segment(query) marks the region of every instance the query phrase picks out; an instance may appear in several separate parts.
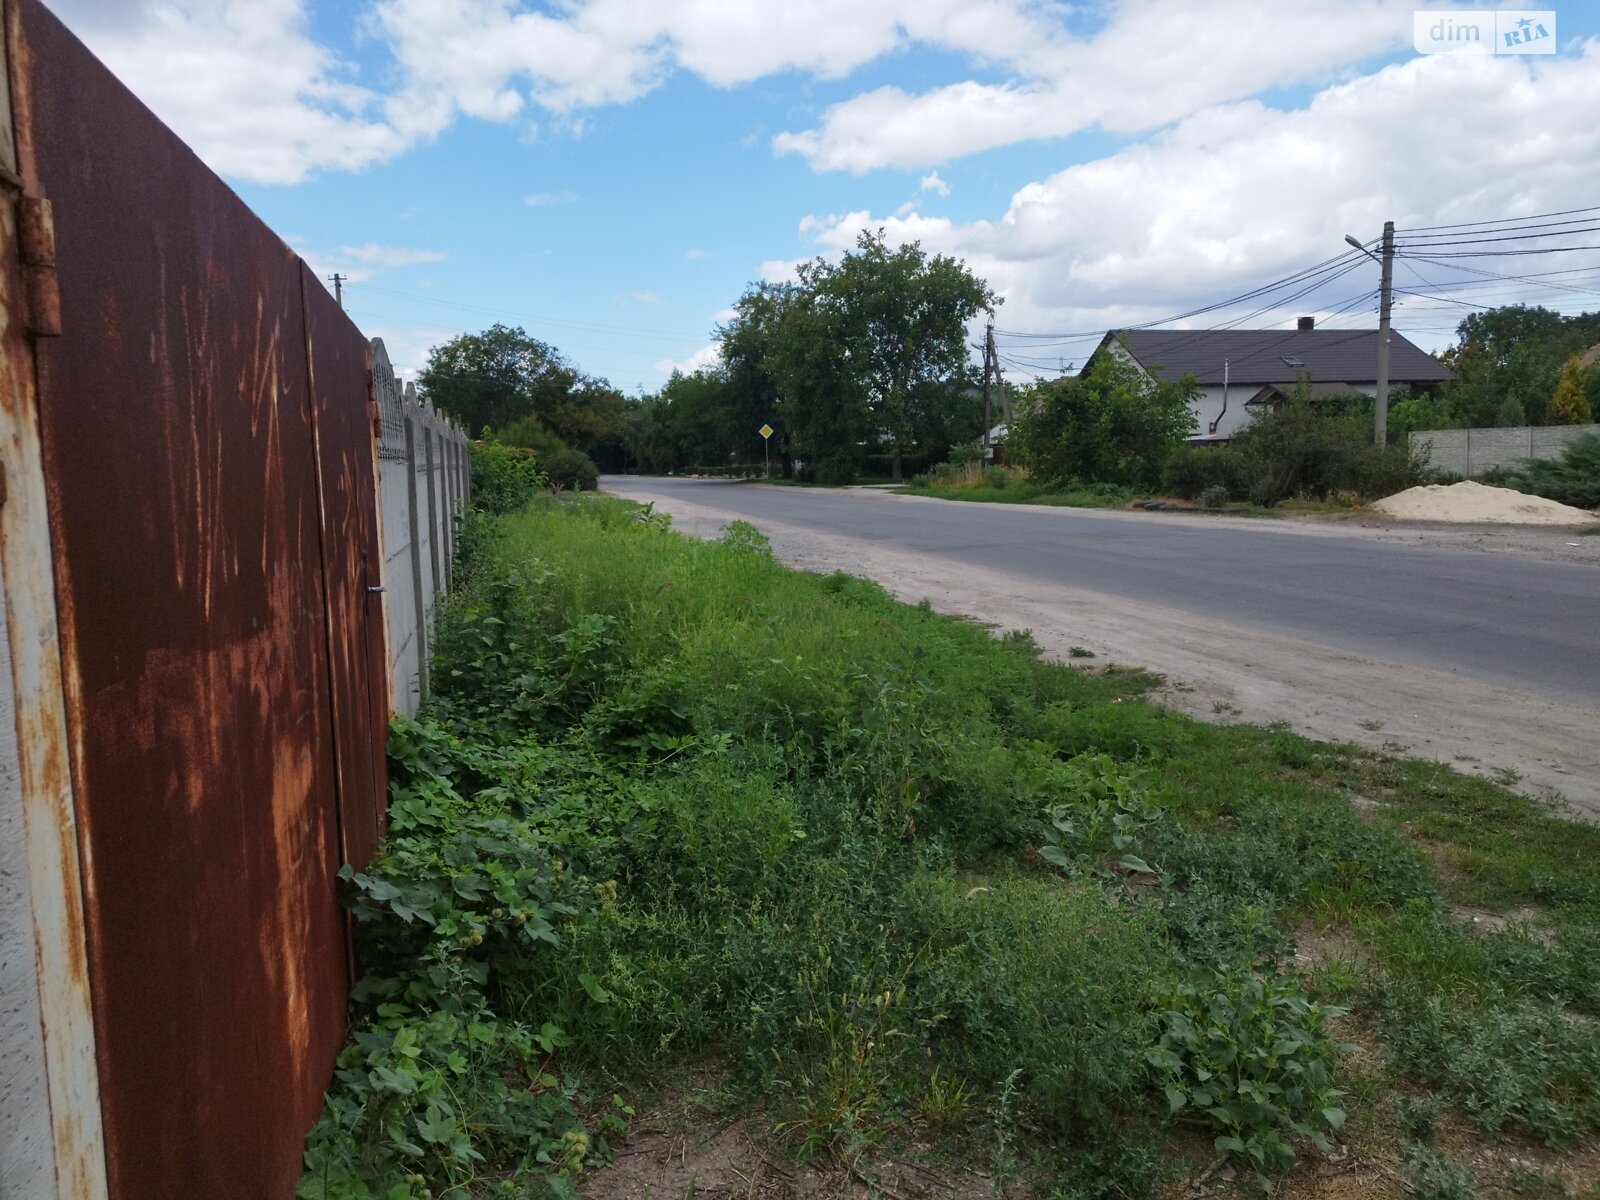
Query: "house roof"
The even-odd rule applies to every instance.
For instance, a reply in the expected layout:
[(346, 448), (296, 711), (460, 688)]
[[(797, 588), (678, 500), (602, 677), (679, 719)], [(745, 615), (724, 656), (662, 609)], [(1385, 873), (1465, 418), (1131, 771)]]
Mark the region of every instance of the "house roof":
[[(1156, 378), (1171, 381), (1192, 373), (1203, 384), (1223, 384), (1225, 362), (1230, 385), (1294, 383), (1303, 372), (1315, 383), (1371, 384), (1376, 382), (1377, 330), (1142, 330), (1110, 331), (1100, 344), (1103, 349), (1114, 337), (1121, 339), (1134, 359)], [(1446, 382), (1454, 377), (1449, 369), (1398, 333), (1390, 332), (1390, 382), (1397, 384)]]

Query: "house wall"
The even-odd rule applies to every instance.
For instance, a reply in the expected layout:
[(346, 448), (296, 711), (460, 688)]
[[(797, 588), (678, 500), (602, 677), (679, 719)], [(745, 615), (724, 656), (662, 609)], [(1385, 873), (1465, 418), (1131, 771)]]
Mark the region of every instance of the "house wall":
[[(1247, 407), (1245, 402), (1259, 392), (1262, 385), (1253, 383), (1231, 385), (1226, 389), (1220, 384), (1203, 386), (1198, 397), (1191, 402), (1191, 409), (1197, 418), (1195, 428), (1189, 440), (1194, 441), (1224, 440), (1234, 436), (1247, 425), (1260, 407)], [(1371, 396), (1376, 394), (1376, 384), (1351, 384), (1351, 390)], [(1212, 421), (1218, 421), (1215, 431), (1210, 430)], [(1224, 395), (1226, 390), (1226, 407), (1224, 412)]]

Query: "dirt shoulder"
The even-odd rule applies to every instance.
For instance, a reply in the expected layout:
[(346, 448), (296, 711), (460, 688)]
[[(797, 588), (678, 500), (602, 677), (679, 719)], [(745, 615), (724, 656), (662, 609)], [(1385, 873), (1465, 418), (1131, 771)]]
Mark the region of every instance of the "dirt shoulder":
[[(843, 570), (873, 578), (906, 602), (927, 599), (938, 611), (979, 619), (1005, 629), (1029, 629), (1046, 652), (1065, 661), (1074, 646), (1093, 652), (1095, 664), (1126, 663), (1161, 673), (1168, 681), (1159, 702), (1207, 721), (1264, 724), (1280, 721), (1309, 736), (1450, 763), (1461, 771), (1511, 782), (1530, 795), (1558, 795), (1589, 819), (1600, 820), (1600, 711), (1411, 667), (1388, 664), (1286, 637), (1228, 628), (1179, 611), (1076, 588), (1043, 584), (999, 571), (968, 570), (956, 576), (945, 562), (789, 523), (759, 521), (780, 561), (812, 572)], [(1353, 536), (1542, 557), (1576, 549), (1580, 557), (1561, 560), (1600, 563), (1600, 537), (1556, 536), (1579, 546), (1552, 546), (1548, 530), (1394, 526), (1389, 522), (1272, 521), (1270, 529), (1305, 536)], [(651, 493), (658, 509), (672, 512), (676, 530), (712, 538), (737, 512)], [(1093, 519), (1225, 522), (1261, 529), (1263, 522), (1249, 518), (1073, 511)], [(885, 495), (890, 503), (951, 503), (934, 499)], [(612, 494), (630, 496), (627, 482), (607, 482)]]

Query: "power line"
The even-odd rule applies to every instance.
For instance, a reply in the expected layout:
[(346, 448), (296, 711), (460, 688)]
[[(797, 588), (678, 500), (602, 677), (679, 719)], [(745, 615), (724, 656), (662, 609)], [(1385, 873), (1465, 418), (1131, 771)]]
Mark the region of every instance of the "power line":
[(1467, 245), (1520, 240), (1536, 240), (1599, 231), (1600, 224), (1588, 224), (1561, 230), (1557, 232), (1510, 233), (1503, 231), (1490, 231), (1490, 236), (1476, 237), (1447, 237), (1443, 235), (1433, 235), (1427, 238), (1407, 238), (1406, 245), (1430, 249), (1434, 246)]
[[(1238, 295), (1197, 308), (1146, 322), (1117, 327), (1124, 329), (1143, 329), (1187, 319), (1234, 306), (1307, 281), (1316, 276), (1322, 276), (1321, 282), (1328, 282), (1346, 273), (1345, 264), (1359, 262), (1360, 256), (1357, 251), (1347, 251), (1287, 276)], [(1028, 333), (1017, 331), (996, 330), (998, 335), (1047, 342), (1068, 342), (1086, 340), (1091, 337), (1103, 336), (1105, 330), (1064, 333)]]
[[(1600, 250), (1600, 245), (1591, 244), (1578, 246), (1544, 247), (1494, 251), (1450, 252), (1435, 251), (1430, 247), (1425, 247), (1434, 258), (1468, 258), (1520, 256), (1543, 254)], [(1404, 257), (1428, 257), (1421, 255), (1400, 255)]]
[[(1600, 267), (1586, 267), (1523, 275), (1512, 275), (1462, 264), (1448, 263), (1426, 256), (1402, 255), (1406, 258), (1412, 258), (1448, 269), (1469, 273), (1493, 281), (1526, 282), (1545, 279), (1550, 276), (1575, 274), (1583, 272), (1600, 270)], [(1600, 295), (1598, 291), (1576, 287), (1566, 284), (1547, 281), (1535, 285), (1587, 295)]]
[(1397, 230), (1397, 233), (1412, 233), (1445, 230), (1463, 229), (1489, 225), (1501, 225), (1514, 226), (1521, 223), (1553, 217), (1569, 216), (1582, 213), (1600, 212), (1600, 205), (1546, 213), (1532, 214), (1518, 218), (1498, 218), (1484, 221), (1417, 227)]

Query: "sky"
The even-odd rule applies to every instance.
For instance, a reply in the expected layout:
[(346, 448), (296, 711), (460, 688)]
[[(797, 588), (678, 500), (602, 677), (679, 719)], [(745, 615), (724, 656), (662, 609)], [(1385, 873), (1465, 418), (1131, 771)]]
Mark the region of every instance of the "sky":
[[(752, 281), (791, 278), (796, 262), (844, 253), (864, 228), (961, 258), (1000, 293), (996, 338), (1011, 376), (1071, 369), (1106, 328), (1157, 321), (1238, 296), (1346, 252), (1345, 234), (1370, 243), (1389, 219), (1405, 231), (1562, 213), (1600, 202), (1600, 3), (1570, 3), (1546, 12), (1554, 54), (1418, 53), (1414, 0), (1117, 0), (1080, 4), (1025, 0), (45, 0), (67, 25), (322, 275), (344, 274), (346, 311), (411, 376), (435, 343), (500, 322), (518, 326), (629, 393), (656, 391), (672, 372), (715, 362), (714, 328)], [(1572, 312), (1600, 307), (1600, 249), (1396, 264), (1396, 328), (1435, 350), (1474, 306), (1523, 301)], [(1291, 329), (1302, 313), (1333, 327), (1373, 327), (1378, 264), (1353, 256), (1299, 287), (1169, 323)], [(1575, 218), (1552, 239), (1504, 242), (1517, 250), (1600, 244)], [(1436, 253), (1467, 230), (1411, 235)]]

